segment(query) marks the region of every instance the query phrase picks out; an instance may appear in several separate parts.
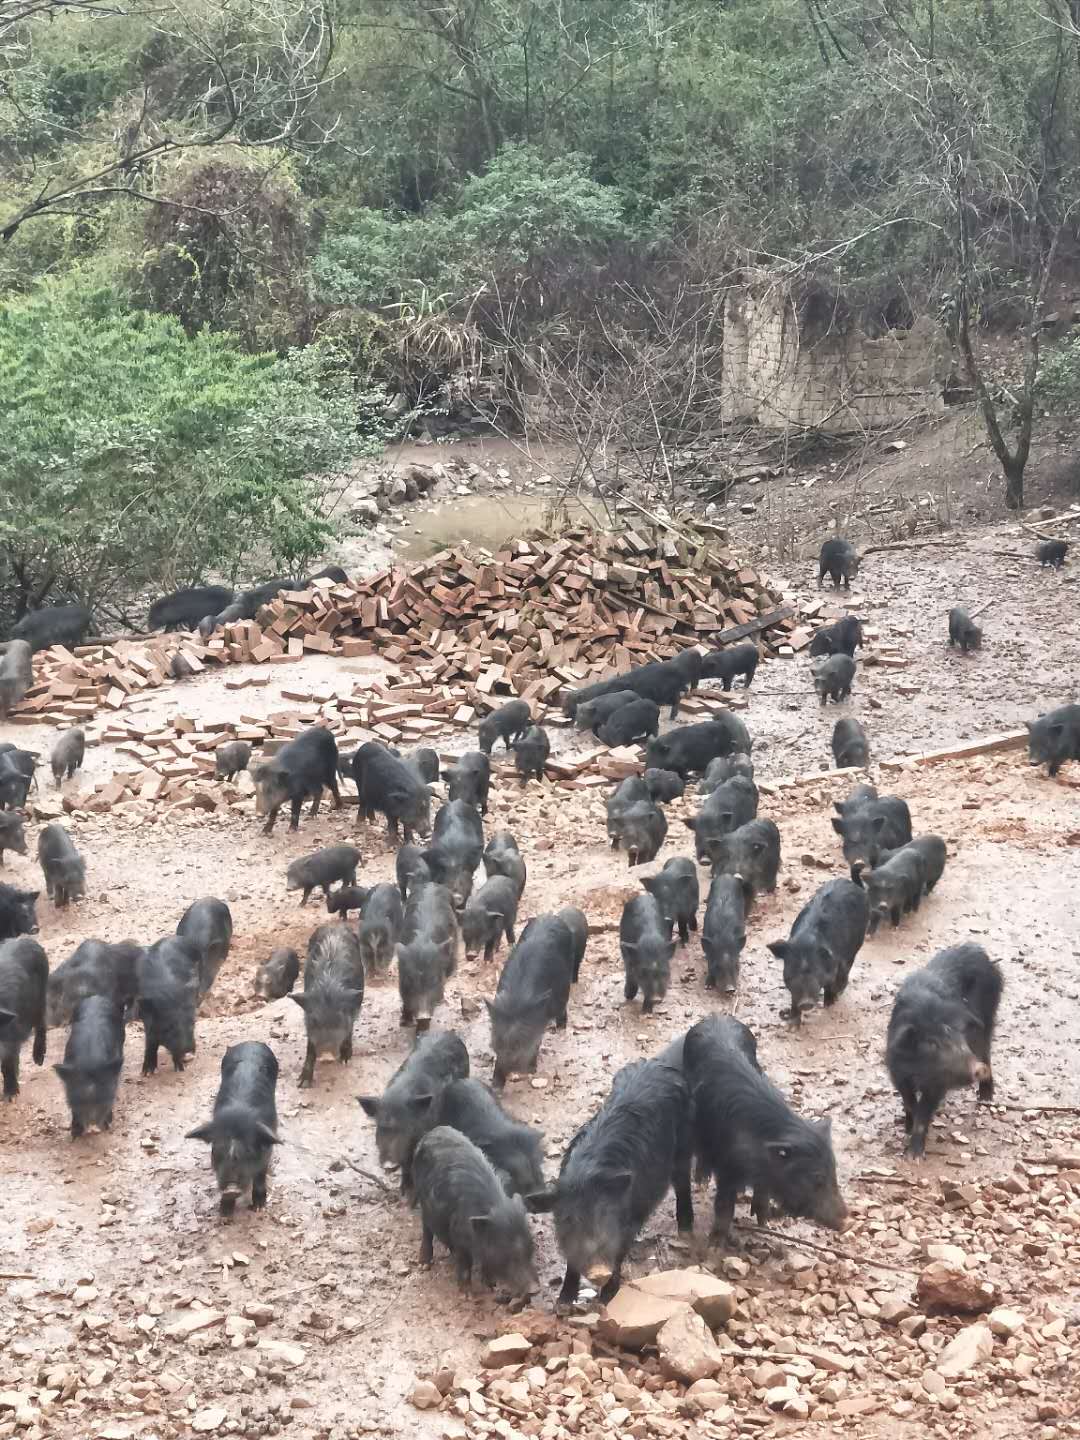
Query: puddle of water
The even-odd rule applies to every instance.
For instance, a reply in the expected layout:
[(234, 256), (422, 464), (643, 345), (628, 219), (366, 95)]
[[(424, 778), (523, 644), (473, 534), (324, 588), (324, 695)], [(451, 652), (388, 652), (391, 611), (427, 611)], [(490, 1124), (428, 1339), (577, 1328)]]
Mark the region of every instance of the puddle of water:
[[(559, 505), (556, 515), (554, 498), (542, 495), (503, 496), (486, 495), (451, 499), (425, 512), (411, 512), (409, 530), (399, 534), (397, 549), (403, 559), (413, 561), (422, 560), (443, 549), (468, 543), (494, 551), (511, 539), (524, 537), (537, 528), (557, 534), (568, 525), (593, 518), (590, 510), (575, 500), (566, 500)], [(598, 524), (603, 522), (602, 507), (594, 518)]]

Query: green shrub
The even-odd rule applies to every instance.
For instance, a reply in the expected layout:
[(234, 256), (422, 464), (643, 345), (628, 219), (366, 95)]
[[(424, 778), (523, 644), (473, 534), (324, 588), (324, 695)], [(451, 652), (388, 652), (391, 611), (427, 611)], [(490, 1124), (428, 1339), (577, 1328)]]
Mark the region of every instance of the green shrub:
[(111, 289), (81, 285), (78, 276), (0, 306), (0, 390), (5, 396), (5, 424), (0, 429), (0, 559), (9, 593), (14, 582), (22, 598), (62, 592), (97, 606), (149, 587), (159, 591), (215, 573), (235, 579), (249, 558), (287, 570), (299, 568), (323, 547), (331, 529), (326, 513), (326, 476), (362, 447), (376, 448), (378, 437), (356, 438), (356, 398), (319, 346), (282, 357), (245, 354), (229, 336), (204, 332), (189, 338), (175, 319), (125, 309)]
[(572, 153), (553, 158), (525, 145), (506, 145), (483, 174), (467, 180), (451, 204), (431, 207), (424, 215), (395, 218), (368, 208), (342, 215), (326, 235), (312, 268), (320, 298), (326, 303), (375, 306), (395, 302), (424, 290), (458, 296), (488, 283), (501, 284), (526, 276), (538, 277), (569, 257), (575, 263), (602, 252), (613, 240), (631, 238), (621, 214), (619, 192), (590, 178), (585, 157)]

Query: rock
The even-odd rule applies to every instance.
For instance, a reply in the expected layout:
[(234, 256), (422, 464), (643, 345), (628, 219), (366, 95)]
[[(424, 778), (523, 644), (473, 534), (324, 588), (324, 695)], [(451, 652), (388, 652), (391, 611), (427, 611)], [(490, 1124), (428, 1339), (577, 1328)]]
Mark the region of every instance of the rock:
[(941, 1310), (953, 1313), (979, 1313), (993, 1309), (1000, 1297), (993, 1284), (942, 1260), (935, 1260), (925, 1267), (918, 1277), (917, 1296), (923, 1308), (932, 1311)]
[(258, 1327), (262, 1327), (271, 1322), (276, 1316), (276, 1312), (273, 1306), (262, 1302), (248, 1301), (242, 1307), (242, 1316), (247, 1319), (252, 1320)]
[(258, 1346), (259, 1351), (272, 1359), (276, 1359), (293, 1368), (297, 1368), (305, 1363), (306, 1357), (306, 1351), (302, 1345), (277, 1340), (261, 1339)]
[(351, 515), (355, 521), (371, 523), (377, 523), (381, 513), (378, 503), (374, 498), (367, 496), (358, 498), (353, 504)]
[(685, 1398), (704, 1411), (709, 1412), (714, 1422), (720, 1424), (727, 1423), (734, 1415), (727, 1391), (721, 1387), (715, 1379), (703, 1379), (693, 1383), (688, 1389)]
[(221, 1323), (225, 1318), (224, 1312), (206, 1309), (193, 1309), (183, 1313), (180, 1318), (165, 1328), (163, 1333), (170, 1338), (184, 1338)]
[(835, 1415), (839, 1417), (855, 1417), (870, 1413), (881, 1408), (882, 1402), (879, 1397), (872, 1395), (859, 1395), (847, 1397), (839, 1401), (835, 1407)]
[(945, 1242), (936, 1242), (926, 1245), (926, 1254), (929, 1261), (940, 1261), (959, 1269), (964, 1269), (966, 1265), (966, 1253), (959, 1247)]
[(690, 1309), (686, 1301), (651, 1295), (637, 1288), (633, 1282), (622, 1286), (606, 1307), (600, 1327), (603, 1336), (622, 1348), (639, 1350), (655, 1340), (662, 1326), (675, 1315)]
[(408, 497), (408, 488), (404, 480), (396, 476), (387, 483), (385, 492), (391, 504), (402, 504)]
[(486, 1368), (492, 1369), (520, 1363), (528, 1357), (532, 1348), (530, 1341), (521, 1333), (510, 1333), (495, 1338), (488, 1342), (481, 1352), (480, 1363)]
[(897, 1325), (912, 1315), (913, 1311), (911, 1304), (897, 1296), (888, 1296), (880, 1303), (880, 1318), (883, 1323)]
[(940, 1396), (948, 1388), (946, 1382), (940, 1373), (931, 1368), (926, 1370), (922, 1376), (922, 1385), (927, 1394)]
[(712, 1330), (726, 1325), (733, 1316), (736, 1302), (733, 1287), (710, 1273), (696, 1268), (658, 1272), (636, 1279), (632, 1283), (635, 1288), (647, 1294), (689, 1303)]
[(658, 1332), (656, 1341), (662, 1373), (687, 1385), (712, 1376), (720, 1370), (725, 1355), (716, 1344), (711, 1332), (702, 1317), (687, 1306), (667, 1320)]
[(960, 1330), (939, 1357), (936, 1366), (938, 1373), (948, 1379), (965, 1373), (993, 1354), (993, 1339), (989, 1326), (982, 1323), (976, 1323)]
[(1009, 1339), (1019, 1331), (1025, 1325), (1025, 1317), (1017, 1311), (1004, 1307), (998, 1307), (991, 1311), (988, 1317), (988, 1321), (992, 1334), (1000, 1338)]
[(409, 1402), (416, 1408), (423, 1410), (434, 1408), (438, 1406), (443, 1398), (438, 1388), (431, 1380), (417, 1380), (408, 1395)]
[(763, 1361), (757, 1365), (752, 1373), (752, 1383), (756, 1389), (771, 1389), (785, 1384), (787, 1377), (782, 1367), (772, 1361)]
[(767, 1389), (764, 1396), (764, 1402), (767, 1408), (774, 1410), (783, 1410), (790, 1401), (798, 1399), (798, 1393), (791, 1384), (787, 1383)]
[(855, 1363), (854, 1359), (831, 1351), (807, 1346), (800, 1346), (799, 1354), (811, 1361), (815, 1368), (832, 1373), (850, 1373), (854, 1368)]
[(192, 1430), (198, 1433), (210, 1433), (217, 1430), (224, 1424), (228, 1417), (227, 1411), (221, 1407), (208, 1407), (196, 1412), (189, 1422)]

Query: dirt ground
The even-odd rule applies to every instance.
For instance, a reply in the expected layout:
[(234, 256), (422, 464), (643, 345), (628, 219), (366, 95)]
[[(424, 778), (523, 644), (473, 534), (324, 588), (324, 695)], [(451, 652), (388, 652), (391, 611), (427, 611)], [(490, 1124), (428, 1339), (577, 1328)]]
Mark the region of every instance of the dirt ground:
[[(762, 797), (784, 840), (780, 888), (754, 911), (735, 1005), (704, 990), (699, 943), (677, 953), (670, 995), (651, 1017), (623, 1001), (616, 924), (639, 879), (605, 848), (602, 797), (498, 780), (485, 831), (513, 830), (530, 867), (521, 918), (574, 903), (587, 912), (593, 931), (566, 1031), (545, 1038), (537, 1075), (507, 1084), (508, 1108), (546, 1133), (548, 1173), (625, 1061), (654, 1053), (704, 1013), (731, 1008), (757, 1032), (763, 1066), (805, 1115), (830, 1116), (852, 1225), (841, 1239), (788, 1220), (775, 1223), (791, 1244), (742, 1237), (750, 1272), (702, 1249), (693, 1256), (739, 1278), (746, 1291), (741, 1342), (761, 1345), (792, 1334), (855, 1350), (860, 1391), (880, 1398), (862, 1413), (810, 1421), (810, 1433), (909, 1434), (1060, 1434), (1078, 1399), (1070, 1345), (1080, 1302), (1080, 1159), (1061, 1171), (1051, 1157), (1080, 1154), (1080, 768), (1052, 783), (1016, 753), (876, 777), (909, 801), (917, 830), (943, 834), (951, 855), (942, 883), (915, 917), (865, 943), (843, 1001), (793, 1033), (784, 1022), (780, 967), (767, 950), (820, 883), (843, 870), (829, 812), (848, 785), (832, 779)], [(398, 1027), (395, 977), (368, 983), (351, 1067), (321, 1062), (312, 1091), (296, 1088), (304, 1048), (302, 1012), (288, 999), (264, 1005), (251, 997), (253, 968), (278, 944), (302, 948), (321, 915), (284, 892), (284, 868), (294, 856), (358, 833), (365, 884), (393, 877), (393, 852), (380, 828), (359, 828), (351, 807), (264, 837), (254, 816), (85, 817), (69, 827), (88, 860), (88, 898), (65, 914), (41, 900), (39, 936), (55, 966), (85, 937), (157, 939), (198, 895), (218, 894), (233, 910), (234, 946), (198, 1021), (198, 1053), (183, 1073), (140, 1077), (141, 1035), (132, 1027), (113, 1132), (70, 1142), (60, 1082), (48, 1066), (62, 1056), (63, 1033), (51, 1031), (47, 1066), (37, 1070), (24, 1050), (22, 1095), (0, 1112), (0, 1433), (122, 1440), (209, 1432), (317, 1437), (450, 1432), (403, 1401), (415, 1378), (446, 1362), (468, 1372), (483, 1338), (515, 1326), (489, 1294), (460, 1295), (445, 1257), (421, 1267), (417, 1216), (352, 1166), (378, 1173), (372, 1128), (354, 1097), (379, 1090), (406, 1054), (412, 1036)], [(820, 709), (803, 659), (763, 665), (745, 711), (760, 778), (770, 781), (825, 766), (835, 716), (859, 715), (881, 760), (1008, 728), (1078, 694), (1077, 568), (1043, 572), (1029, 562), (1031, 540), (1012, 526), (968, 532), (952, 546), (869, 556), (849, 600), (882, 642), (901, 647), (905, 669), (861, 668), (850, 704)], [(976, 1109), (973, 1092), (951, 1095), (939, 1115), (923, 1166), (903, 1159), (898, 1105), (881, 1062), (885, 1028), (897, 983), (942, 946), (970, 939), (985, 945), (1006, 976), (994, 1056), (998, 1105)], [(919, 1380), (957, 1324), (933, 1320), (921, 1341), (875, 1320), (870, 1296), (909, 1295), (927, 1244), (953, 1240), (1036, 1327), (1034, 1374), (1020, 1381), (1006, 1350), (977, 1377), (956, 1381), (953, 1414), (933, 1402)], [(223, 1049), (239, 1039), (265, 1039), (279, 1056), (281, 1134), (266, 1212), (221, 1221), (205, 1148), (183, 1136), (209, 1115)], [(498, 965), (462, 964), (435, 1023), (461, 1032), (479, 1077), (491, 1073), (482, 997), (493, 991)], [(234, 698), (209, 674), (144, 703), (143, 714), (219, 716), (236, 706), (276, 708), (280, 685)], [(686, 1434), (788, 1433), (795, 1422), (771, 1415), (746, 1379), (731, 1382), (737, 1419), (724, 1427), (686, 1420)], [(634, 1247), (632, 1274), (688, 1262), (666, 1201)], [(945, 613), (955, 602), (988, 608), (983, 652), (962, 659), (945, 647)], [(317, 659), (290, 670), (286, 683), (331, 675), (347, 688), (380, 665)], [(547, 1311), (562, 1275), (549, 1220), (533, 1222)], [(693, 795), (669, 807), (669, 837), (658, 862), (687, 851)], [(786, 591), (814, 596), (814, 568), (800, 557), (771, 567)], [(187, 1335), (169, 1331), (201, 1306), (226, 1318)], [(37, 884), (34, 858), (8, 856), (4, 879)], [(45, 746), (49, 736), (19, 725), (0, 737)], [(106, 774), (115, 758), (104, 745), (91, 752), (91, 773)], [(706, 1235), (708, 1196), (696, 1191), (699, 1237)], [(264, 1304), (256, 1330), (242, 1321), (244, 1304)], [(557, 732), (558, 749), (580, 745), (573, 732)], [(1019, 1199), (999, 1183), (1019, 1176)]]

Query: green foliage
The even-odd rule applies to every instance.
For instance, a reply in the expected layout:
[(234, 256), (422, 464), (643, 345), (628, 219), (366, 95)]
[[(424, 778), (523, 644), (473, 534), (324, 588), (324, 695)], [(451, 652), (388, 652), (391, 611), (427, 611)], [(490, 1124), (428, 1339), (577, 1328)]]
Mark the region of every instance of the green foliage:
[(1080, 336), (1072, 336), (1044, 354), (1040, 371), (1038, 393), (1039, 402), (1052, 413), (1060, 415), (1074, 415), (1080, 412)]
[(180, 166), (174, 178), (160, 188), (166, 204), (150, 208), (145, 215), (145, 242), (138, 299), (152, 308), (177, 317), (189, 334), (204, 328), (233, 331), (253, 351), (302, 343), (311, 336), (307, 268), (308, 227), (305, 204), (278, 157), (270, 156), (253, 163), (238, 155), (229, 161), (198, 155)]
[(327, 234), (313, 268), (320, 298), (332, 304), (375, 305), (393, 302), (427, 288), (459, 294), (487, 284), (515, 283), (526, 276), (538, 279), (562, 263), (576, 263), (601, 254), (616, 238), (631, 239), (631, 232), (621, 216), (618, 193), (589, 177), (586, 158), (574, 153), (549, 158), (529, 146), (506, 145), (482, 174), (467, 180), (451, 203), (433, 207), (422, 216), (392, 217), (369, 209), (342, 214)]
[(47, 585), (96, 605), (147, 586), (159, 591), (214, 573), (235, 577), (248, 557), (258, 555), (279, 569), (296, 569), (321, 549), (329, 533), (322, 476), (342, 465), (359, 446), (354, 433), (355, 400), (319, 347), (284, 357), (244, 354), (230, 337), (203, 332), (189, 339), (175, 319), (127, 309), (112, 289), (80, 285), (76, 279), (47, 285), (0, 308), (0, 390), (5, 394), (5, 424), (0, 430), (0, 557), (28, 593)]

